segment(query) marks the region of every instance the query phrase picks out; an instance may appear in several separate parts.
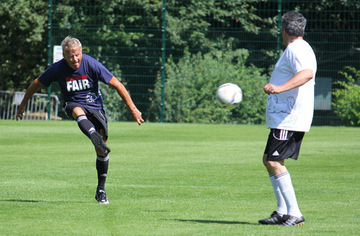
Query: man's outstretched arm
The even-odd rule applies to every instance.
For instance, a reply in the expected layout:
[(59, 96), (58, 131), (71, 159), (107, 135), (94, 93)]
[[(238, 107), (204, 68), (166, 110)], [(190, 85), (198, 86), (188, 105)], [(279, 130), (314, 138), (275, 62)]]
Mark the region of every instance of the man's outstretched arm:
[(110, 80), (109, 85), (115, 89), (120, 96), (131, 112), (134, 121), (136, 121), (140, 126), (144, 121), (142, 117), (142, 114), (137, 108), (133, 102), (130, 96), (130, 95), (124, 86), (117, 78), (114, 77)]
[(23, 99), (18, 108), (18, 110), (16, 116), (16, 120), (23, 117), (24, 116), (25, 108), (26, 104), (28, 101), (33, 95), (35, 93), (40, 89), (43, 85), (39, 80), (38, 78), (33, 81), (33, 82), (28, 88), (25, 94)]

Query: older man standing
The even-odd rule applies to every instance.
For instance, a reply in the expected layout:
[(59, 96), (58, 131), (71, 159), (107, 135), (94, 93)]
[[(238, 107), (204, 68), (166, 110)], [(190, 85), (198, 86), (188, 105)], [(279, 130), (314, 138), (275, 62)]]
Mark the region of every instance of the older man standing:
[(282, 39), (286, 49), (276, 64), (268, 85), (264, 85), (264, 90), (268, 95), (268, 101), (266, 109), (266, 120), (267, 126), (270, 130), (263, 158), (263, 162), (269, 174), (269, 177), (273, 187), (277, 202), (277, 210), (272, 213), (270, 217), (259, 221), (260, 224), (273, 224), (287, 226), (303, 225), (306, 222), (299, 208), (290, 175), (285, 165), (285, 159), (290, 158), (296, 160), (298, 159), (301, 143), (305, 133), (309, 131), (313, 117), (315, 76), (317, 68), (317, 64), (315, 55), (311, 47), (303, 38), (305, 28), (306, 24), (306, 20), (302, 14), (295, 12), (287, 12), (281, 17), (282, 35)]

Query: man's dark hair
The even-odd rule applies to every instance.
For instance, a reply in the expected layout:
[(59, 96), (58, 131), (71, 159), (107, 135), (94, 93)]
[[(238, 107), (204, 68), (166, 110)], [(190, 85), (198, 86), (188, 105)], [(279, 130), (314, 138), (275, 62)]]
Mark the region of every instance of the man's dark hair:
[(290, 36), (294, 36), (299, 37), (304, 35), (304, 34), (306, 23), (307, 22), (305, 17), (300, 13), (296, 12), (288, 12), (284, 14), (281, 19), (281, 25)]

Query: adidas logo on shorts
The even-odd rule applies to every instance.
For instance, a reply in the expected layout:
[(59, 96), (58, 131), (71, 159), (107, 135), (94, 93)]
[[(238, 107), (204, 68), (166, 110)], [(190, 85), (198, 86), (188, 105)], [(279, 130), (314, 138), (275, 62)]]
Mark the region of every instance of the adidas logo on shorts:
[(276, 151), (271, 155), (274, 156), (279, 156), (280, 154), (279, 155), (278, 151)]

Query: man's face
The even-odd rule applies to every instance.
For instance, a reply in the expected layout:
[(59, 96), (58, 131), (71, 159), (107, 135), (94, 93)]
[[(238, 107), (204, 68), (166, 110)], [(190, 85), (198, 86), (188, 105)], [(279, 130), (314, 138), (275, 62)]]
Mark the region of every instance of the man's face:
[(282, 28), (281, 32), (283, 45), (286, 47), (287, 47), (289, 43), (288, 38), (289, 40), (289, 36), (284, 28)]
[(285, 43), (286, 37), (286, 32), (284, 28), (281, 29), (281, 34), (283, 43)]
[(76, 70), (80, 68), (82, 57), (82, 52), (81, 47), (77, 47), (79, 48), (68, 49), (70, 48), (66, 49), (63, 53), (63, 56), (68, 65), (73, 69)]

